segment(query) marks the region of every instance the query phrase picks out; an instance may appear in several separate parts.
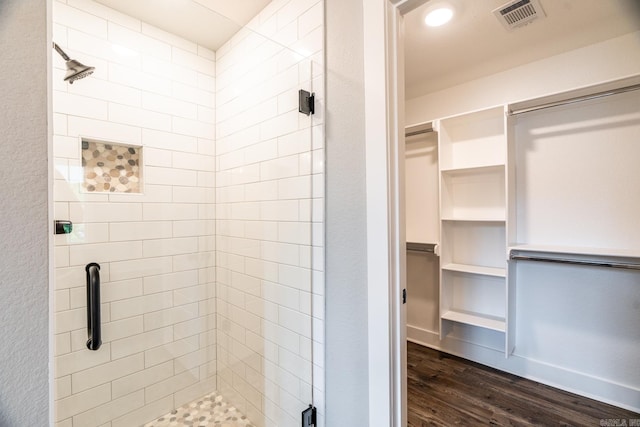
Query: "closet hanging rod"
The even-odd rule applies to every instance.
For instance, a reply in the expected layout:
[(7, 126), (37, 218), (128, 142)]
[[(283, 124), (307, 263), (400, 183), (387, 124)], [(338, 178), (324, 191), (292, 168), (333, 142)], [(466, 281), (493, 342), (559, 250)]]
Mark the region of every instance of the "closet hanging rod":
[(544, 262), (579, 265), (614, 268), (633, 270), (640, 270), (640, 264), (618, 262), (600, 261), (596, 261), (562, 258), (556, 258), (540, 256), (531, 256), (511, 254), (510, 256), (510, 260), (515, 260)]
[(436, 253), (436, 248), (437, 244), (433, 243), (424, 243), (410, 242), (406, 242), (406, 250), (415, 252)]
[(513, 110), (509, 109), (509, 115), (516, 115), (553, 107), (570, 104), (600, 98), (608, 96), (632, 91), (640, 89), (640, 83), (635, 85), (633, 85), (605, 91), (599, 92), (592, 94), (574, 97), (564, 100), (546, 103), (540, 105), (518, 109)]
[(405, 137), (408, 137), (422, 134), (427, 133), (434, 132), (433, 125), (432, 123), (424, 123), (426, 124), (421, 124), (412, 126), (405, 128)]

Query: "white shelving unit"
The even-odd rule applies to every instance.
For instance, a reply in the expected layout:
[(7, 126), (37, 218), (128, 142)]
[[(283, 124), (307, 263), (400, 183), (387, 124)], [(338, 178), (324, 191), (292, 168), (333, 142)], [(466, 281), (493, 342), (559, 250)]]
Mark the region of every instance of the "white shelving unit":
[[(640, 149), (637, 143), (638, 123), (638, 92), (640, 76), (596, 86), (435, 120), (431, 126), (437, 136), (437, 189), (431, 188), (430, 195), (438, 193), (440, 254), (438, 296), (439, 336), (442, 341), (448, 336), (492, 348), (500, 348), (502, 337), (507, 358), (513, 351), (515, 343), (516, 275), (518, 261), (538, 261), (535, 270), (544, 273), (551, 269), (548, 263), (558, 263), (640, 270), (640, 230), (637, 226), (637, 214), (640, 210), (640, 194), (637, 190), (640, 175), (636, 164)], [(616, 92), (616, 98), (601, 98)], [(574, 104), (576, 100), (589, 102)], [(428, 204), (433, 210), (434, 200)], [(610, 249), (596, 247), (608, 245)]]
[(508, 357), (514, 347), (509, 339), (513, 311), (509, 305), (508, 267), (506, 249), (510, 211), (508, 180), (510, 170), (508, 166), (508, 131), (506, 109), (501, 106), (495, 108), (443, 119), (438, 122), (439, 137), (440, 203), (441, 225), (440, 314), (440, 339), (446, 337), (457, 324), (492, 330), (505, 335), (505, 353)]

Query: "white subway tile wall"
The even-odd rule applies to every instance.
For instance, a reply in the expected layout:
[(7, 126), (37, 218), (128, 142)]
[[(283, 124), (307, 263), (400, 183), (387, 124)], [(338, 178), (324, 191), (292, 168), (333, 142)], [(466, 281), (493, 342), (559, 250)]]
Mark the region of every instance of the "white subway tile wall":
[[(90, 0), (53, 0), (54, 40), (72, 57), (97, 68), (95, 74), (73, 85), (61, 84), (65, 62), (54, 54), (54, 206), (56, 218), (74, 221), (74, 233), (55, 239), (55, 426), (138, 426), (216, 390), (259, 427), (300, 425), (300, 412), (312, 402), (318, 409), (318, 425), (324, 426), (324, 264), (323, 0), (274, 0), (216, 53)], [(143, 147), (144, 194), (90, 194), (82, 191), (80, 137)], [(89, 262), (101, 263), (103, 344), (97, 352), (86, 350), (86, 298), (84, 265)], [(298, 89), (316, 92), (316, 114), (309, 117), (297, 112)]]
[[(53, 1), (55, 41), (72, 57), (97, 68), (95, 74), (72, 85), (54, 83), (55, 218), (74, 221), (73, 234), (56, 236), (56, 261), (55, 370), (56, 384), (55, 423), (61, 426), (137, 426), (216, 389), (215, 306), (214, 261), (215, 145), (215, 53), (194, 45), (193, 53), (184, 51), (191, 43), (155, 30), (141, 22), (89, 0)], [(88, 194), (81, 189), (83, 178), (80, 153), (80, 137), (143, 147), (144, 194)], [(85, 264), (96, 261), (101, 265), (103, 344), (97, 352), (87, 350)], [(53, 62), (56, 78), (64, 68), (64, 61), (54, 54)]]
[[(301, 410), (313, 402), (319, 410), (318, 425), (324, 425), (323, 319), (324, 307), (323, 258), (318, 256), (323, 251), (323, 205), (324, 141), (315, 140), (323, 137), (322, 37), (323, 33), (323, 2), (319, 0), (275, 0), (217, 52), (216, 125), (216, 239), (217, 337), (218, 391), (257, 426), (299, 426)], [(316, 92), (316, 114), (308, 117), (298, 112), (298, 89)]]

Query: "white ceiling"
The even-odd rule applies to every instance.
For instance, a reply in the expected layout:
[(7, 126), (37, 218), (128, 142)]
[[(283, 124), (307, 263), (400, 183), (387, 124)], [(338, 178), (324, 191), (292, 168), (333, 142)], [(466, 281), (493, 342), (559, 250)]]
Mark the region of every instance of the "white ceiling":
[(177, 35), (215, 51), (234, 35), (237, 31), (261, 11), (271, 0), (125, 0), (95, 0), (100, 3), (166, 31)]
[[(640, 29), (640, 0), (540, 0), (547, 17), (510, 32), (506, 31), (492, 13), (494, 9), (505, 4), (508, 0), (445, 0), (456, 7), (458, 13), (449, 24), (433, 29), (423, 24), (427, 7), (440, 0), (410, 0), (413, 3), (425, 3), (405, 16), (406, 98), (412, 98), (530, 62), (625, 34)], [(272, 0), (95, 0), (105, 5), (169, 32), (190, 40), (215, 51), (263, 9)]]
[(411, 98), (544, 58), (628, 33), (640, 29), (640, 0), (539, 0), (547, 16), (509, 33), (491, 12), (496, 8), (505, 4), (508, 0), (447, 0), (456, 6), (457, 13), (453, 20), (445, 26), (433, 28), (426, 27), (423, 22), (426, 9), (430, 6), (428, 2), (405, 15), (405, 37), (406, 97)]

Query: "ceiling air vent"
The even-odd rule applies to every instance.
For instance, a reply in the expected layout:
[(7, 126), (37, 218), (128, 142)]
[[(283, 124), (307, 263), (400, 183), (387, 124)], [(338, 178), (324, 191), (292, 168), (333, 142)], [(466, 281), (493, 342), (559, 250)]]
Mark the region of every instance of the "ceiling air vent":
[(535, 20), (546, 16), (540, 4), (539, 0), (514, 0), (492, 11), (506, 29), (510, 31), (516, 28), (526, 25)]

